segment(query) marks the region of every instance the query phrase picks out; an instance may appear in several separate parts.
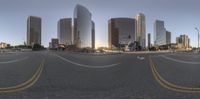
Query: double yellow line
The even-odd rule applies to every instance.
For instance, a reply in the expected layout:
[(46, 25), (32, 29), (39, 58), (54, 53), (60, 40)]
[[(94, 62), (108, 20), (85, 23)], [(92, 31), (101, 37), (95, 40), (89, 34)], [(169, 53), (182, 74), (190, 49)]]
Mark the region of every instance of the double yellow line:
[(200, 88), (186, 87), (174, 84), (169, 82), (162, 77), (158, 72), (155, 65), (154, 64), (150, 56), (149, 59), (151, 70), (153, 74), (154, 77), (159, 84), (165, 88), (178, 92), (194, 93), (200, 93)]
[(8, 87), (0, 88), (0, 93), (4, 93), (15, 92), (21, 91), (31, 87), (32, 86), (37, 82), (39, 78), (42, 73), (44, 66), (45, 60), (43, 60), (37, 70), (31, 78), (23, 83), (20, 84), (15, 86)]

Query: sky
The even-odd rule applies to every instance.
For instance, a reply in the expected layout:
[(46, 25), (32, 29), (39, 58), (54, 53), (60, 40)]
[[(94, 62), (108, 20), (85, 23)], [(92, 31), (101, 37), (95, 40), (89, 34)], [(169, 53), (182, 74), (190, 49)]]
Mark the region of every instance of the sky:
[(14, 45), (23, 44), (24, 41), (26, 41), (27, 21), (28, 16), (32, 15), (34, 16), (38, 16), (42, 18), (42, 44), (47, 46), (51, 39), (52, 38), (57, 38), (57, 23), (60, 18), (72, 18), (73, 16), (74, 8), (76, 4), (80, 4), (86, 7), (92, 14), (92, 19), (95, 23), (96, 27), (95, 26), (96, 32), (96, 47), (103, 46), (108, 46), (108, 19), (113, 18), (122, 17), (133, 18), (139, 13), (144, 13), (146, 17), (146, 32), (152, 34), (152, 42), (153, 44), (154, 22), (156, 20), (163, 20), (165, 23), (165, 28), (172, 33), (172, 42), (176, 43), (175, 42), (176, 37), (182, 34), (186, 34), (190, 37), (192, 46), (197, 46), (198, 39), (197, 36), (198, 32), (195, 29), (197, 26), (200, 30), (200, 0), (0, 0), (0, 42), (5, 42)]

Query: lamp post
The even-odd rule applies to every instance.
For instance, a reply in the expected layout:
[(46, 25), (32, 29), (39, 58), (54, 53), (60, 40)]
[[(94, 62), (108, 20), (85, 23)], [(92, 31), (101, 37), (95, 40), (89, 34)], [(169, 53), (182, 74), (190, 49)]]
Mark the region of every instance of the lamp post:
[(121, 40), (119, 43), (119, 52), (120, 54), (121, 46)]
[(196, 26), (195, 30), (196, 29), (198, 33), (198, 49), (197, 47), (198, 50), (197, 51), (199, 52), (199, 30)]

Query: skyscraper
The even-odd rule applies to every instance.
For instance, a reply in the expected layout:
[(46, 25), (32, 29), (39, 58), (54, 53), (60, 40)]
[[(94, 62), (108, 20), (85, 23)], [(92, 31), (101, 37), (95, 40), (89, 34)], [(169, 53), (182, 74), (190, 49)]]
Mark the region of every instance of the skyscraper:
[(151, 46), (151, 35), (152, 34), (148, 33), (148, 50)]
[(70, 45), (72, 44), (72, 19), (70, 18), (62, 18), (64, 19), (60, 19), (58, 22), (57, 28), (58, 30), (57, 34), (59, 42), (59, 44)]
[(79, 48), (84, 48), (88, 47), (92, 48), (92, 23), (91, 16), (92, 16), (88, 9), (81, 5), (76, 5), (74, 12), (74, 17), (73, 24), (74, 28), (73, 35), (74, 38), (73, 43)]
[(167, 42), (166, 37), (166, 30), (164, 26), (164, 21), (158, 20), (156, 20), (154, 24), (154, 44), (160, 46), (161, 45), (165, 45), (167, 44), (166, 40)]
[(171, 44), (171, 32), (170, 31), (166, 31), (166, 44)]
[(109, 36), (108, 34), (109, 39), (108, 37), (109, 41), (108, 40), (109, 44), (109, 48), (111, 49), (120, 47), (119, 46), (119, 45), (123, 45), (121, 46), (128, 45), (130, 43), (135, 41), (135, 26), (136, 22), (135, 24), (135, 19), (131, 18), (113, 18), (109, 20), (108, 23), (108, 28)]
[(95, 49), (95, 24), (93, 20), (92, 23), (92, 48)]
[(137, 40), (142, 48), (143, 49), (147, 48), (146, 47), (146, 22), (145, 15), (141, 13), (140, 13), (136, 16), (135, 20), (136, 18), (136, 25), (137, 23), (136, 28), (136, 42)]
[(40, 17), (33, 16), (29, 16), (27, 22), (27, 45), (32, 46), (35, 44), (40, 44), (41, 46), (41, 22), (42, 24), (41, 19)]

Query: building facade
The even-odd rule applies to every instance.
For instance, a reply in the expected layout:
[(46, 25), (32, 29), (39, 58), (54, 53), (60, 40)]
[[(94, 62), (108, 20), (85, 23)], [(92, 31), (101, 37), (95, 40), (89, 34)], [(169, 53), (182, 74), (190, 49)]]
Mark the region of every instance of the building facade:
[(92, 48), (95, 49), (95, 24), (93, 20), (92, 23)]
[(186, 49), (190, 47), (190, 40), (188, 36), (184, 34), (185, 35), (180, 35), (180, 36), (176, 38), (176, 42), (178, 46), (178, 48), (182, 48)]
[(151, 33), (148, 33), (148, 49), (152, 48), (151, 47)]
[(57, 35), (59, 42), (59, 44), (70, 45), (72, 44), (72, 19), (70, 18), (62, 18), (64, 19), (60, 19), (58, 22), (57, 29)]
[(41, 46), (41, 35), (42, 23), (42, 19), (39, 17), (33, 16), (29, 16), (27, 22), (27, 45), (29, 46), (33, 46), (35, 44), (40, 44)]
[(52, 49), (57, 49), (59, 45), (59, 40), (57, 38), (53, 38), (52, 37), (51, 42), (50, 44), (52, 45), (50, 45)]
[(156, 20), (154, 24), (154, 45), (158, 45), (159, 46), (168, 44), (167, 43), (166, 40), (167, 42), (166, 37), (166, 30), (164, 25), (164, 21), (158, 20)]
[(121, 46), (128, 45), (130, 43), (134, 42), (136, 40), (135, 37), (136, 33), (134, 32), (136, 32), (135, 27), (137, 26), (135, 26), (136, 24), (135, 19), (131, 18), (113, 18), (108, 21), (108, 35), (109, 33), (108, 38), (109, 36), (108, 40), (109, 44), (109, 49), (119, 48)]
[(136, 18), (136, 41), (139, 42), (139, 43), (143, 50), (144, 49), (146, 48), (146, 22), (145, 15), (141, 13), (140, 13), (136, 16), (135, 20)]
[(166, 44), (171, 44), (171, 32), (170, 31), (166, 31)]
[(5, 48), (10, 47), (10, 44), (4, 43), (5, 42), (0, 42), (0, 49), (4, 49)]
[(76, 47), (81, 48), (88, 48), (86, 47), (92, 48), (92, 30), (91, 32), (92, 28), (92, 16), (88, 9), (81, 5), (76, 5), (74, 12), (73, 26), (74, 30), (73, 31), (73, 42), (75, 46), (76, 44)]

